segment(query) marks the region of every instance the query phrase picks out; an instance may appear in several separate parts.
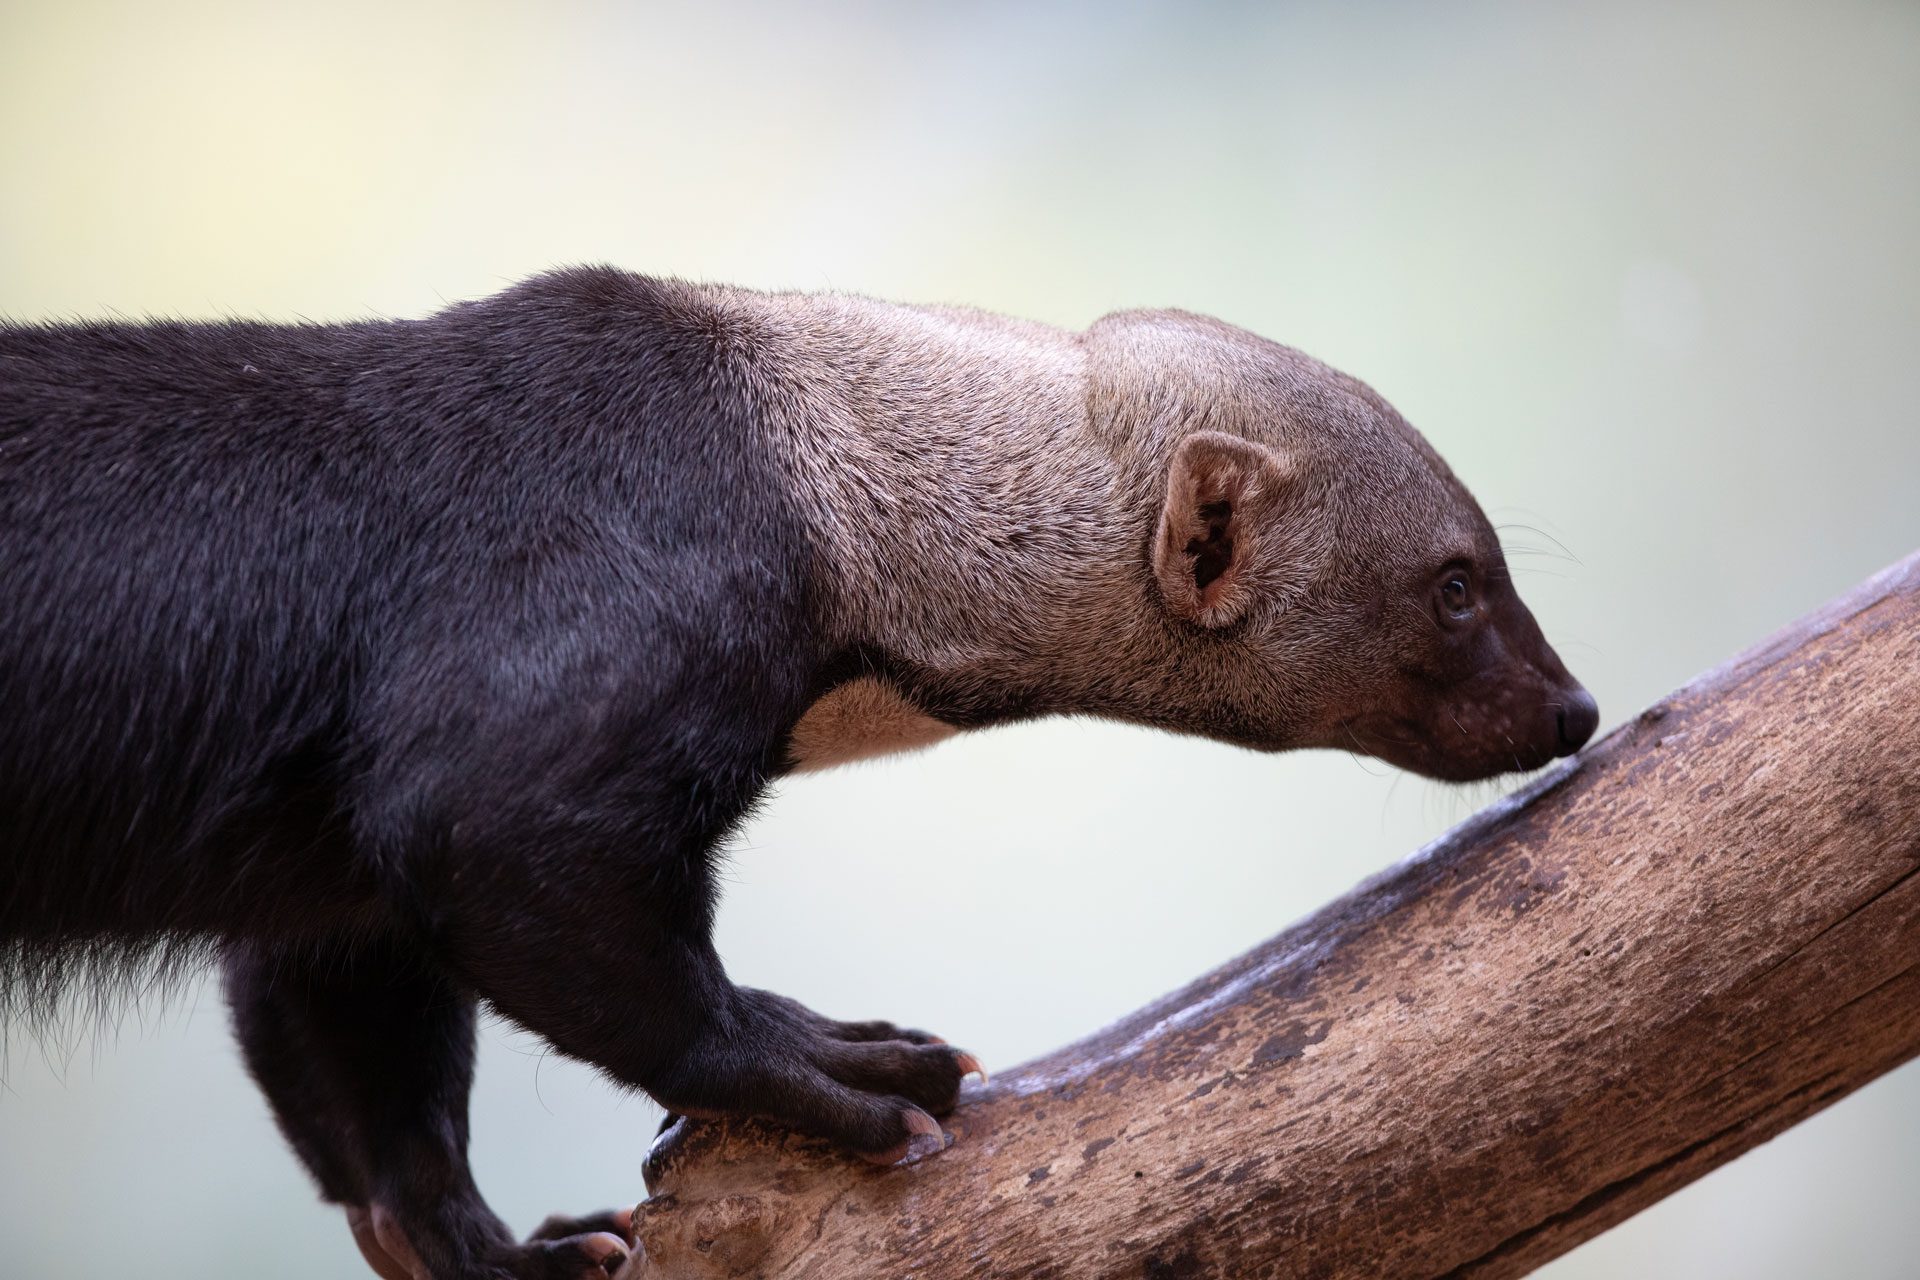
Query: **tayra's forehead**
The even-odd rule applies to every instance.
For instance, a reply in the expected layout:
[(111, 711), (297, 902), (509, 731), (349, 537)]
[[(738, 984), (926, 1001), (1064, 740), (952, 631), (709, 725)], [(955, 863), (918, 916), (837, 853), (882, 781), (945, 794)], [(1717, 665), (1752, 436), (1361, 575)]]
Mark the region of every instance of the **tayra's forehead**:
[(1311, 405), (1279, 444), (1292, 454), (1330, 514), (1340, 542), (1389, 568), (1424, 573), (1450, 559), (1482, 560), (1498, 554), (1497, 539), (1476, 499), (1436, 450), (1389, 405), (1362, 386), (1360, 393), (1346, 393), (1340, 402), (1345, 414), (1326, 413), (1322, 402)]

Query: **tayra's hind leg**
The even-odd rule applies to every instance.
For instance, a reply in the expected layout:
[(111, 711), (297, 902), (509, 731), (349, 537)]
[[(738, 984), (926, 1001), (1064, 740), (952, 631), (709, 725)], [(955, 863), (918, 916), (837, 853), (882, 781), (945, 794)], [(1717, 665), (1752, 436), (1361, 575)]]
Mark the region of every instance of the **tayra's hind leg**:
[(626, 1215), (550, 1223), (521, 1245), (481, 1198), (468, 1166), (468, 1097), (473, 1076), (476, 1004), (423, 958), (394, 943), (319, 950), (237, 949), (227, 957), (226, 980), (237, 1032), (251, 1072), (269, 1097), (282, 1131), (315, 1177), (325, 1198), (343, 1208), (363, 1254), (384, 1280), (585, 1280), (603, 1276), (625, 1258)]

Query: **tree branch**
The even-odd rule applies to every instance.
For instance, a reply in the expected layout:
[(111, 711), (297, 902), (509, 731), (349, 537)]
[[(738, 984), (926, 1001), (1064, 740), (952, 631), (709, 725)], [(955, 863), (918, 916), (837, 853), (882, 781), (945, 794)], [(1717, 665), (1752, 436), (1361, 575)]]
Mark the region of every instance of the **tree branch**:
[(917, 1165), (878, 1170), (755, 1122), (682, 1122), (648, 1157), (649, 1200), (635, 1217), (642, 1277), (945, 1278), (1517, 1276), (1560, 1254), (1859, 1087), (1920, 1049), (1920, 554), (1650, 709), (1585, 753), (1269, 942), (1101, 1033), (972, 1089), (948, 1124), (957, 1143)]

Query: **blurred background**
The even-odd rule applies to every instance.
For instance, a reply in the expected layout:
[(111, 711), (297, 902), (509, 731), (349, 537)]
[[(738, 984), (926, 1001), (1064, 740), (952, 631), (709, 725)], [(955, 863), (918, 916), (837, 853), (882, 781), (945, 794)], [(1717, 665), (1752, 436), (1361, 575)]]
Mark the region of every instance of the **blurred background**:
[[(0, 313), (17, 320), (93, 316), (414, 317), (557, 264), (592, 261), (704, 279), (975, 305), (1078, 328), (1112, 308), (1163, 303), (1209, 312), (1307, 350), (1370, 381), (1429, 435), (1506, 530), (1525, 592), (1563, 656), (1599, 697), (1608, 725), (1920, 545), (1920, 8), (1910, 4), (1741, 5), (740, 5), (44, 3), (0, 3)], [(736, 979), (792, 994), (831, 1014), (926, 1024), (1004, 1067), (1093, 1029), (1263, 938), (1465, 817), (1503, 788), (1442, 788), (1340, 755), (1271, 758), (1111, 725), (1055, 722), (965, 738), (921, 755), (786, 783), (735, 843), (718, 941)], [(80, 1000), (54, 1036), (7, 1027), (0, 1105), (0, 1256), (17, 1276), (354, 1276), (362, 1267), (337, 1214), (320, 1208), (230, 1047), (218, 991), (203, 981), (103, 1015)], [(1908, 1067), (1550, 1266), (1554, 1277), (1910, 1277), (1920, 1250), (1920, 1072)], [(473, 1152), (482, 1185), (513, 1225), (634, 1199), (657, 1111), (497, 1023), (484, 1033)], [(1203, 816), (1165, 802), (1186, 778), (1226, 781)]]

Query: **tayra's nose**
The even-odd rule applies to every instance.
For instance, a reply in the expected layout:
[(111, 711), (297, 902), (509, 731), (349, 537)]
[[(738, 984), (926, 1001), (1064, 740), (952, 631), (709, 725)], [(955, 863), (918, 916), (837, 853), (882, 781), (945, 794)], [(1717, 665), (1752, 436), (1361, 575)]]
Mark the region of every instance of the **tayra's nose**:
[(1583, 687), (1576, 687), (1564, 700), (1557, 716), (1558, 742), (1556, 755), (1565, 756), (1575, 753), (1591, 738), (1599, 723), (1599, 714), (1596, 699)]

